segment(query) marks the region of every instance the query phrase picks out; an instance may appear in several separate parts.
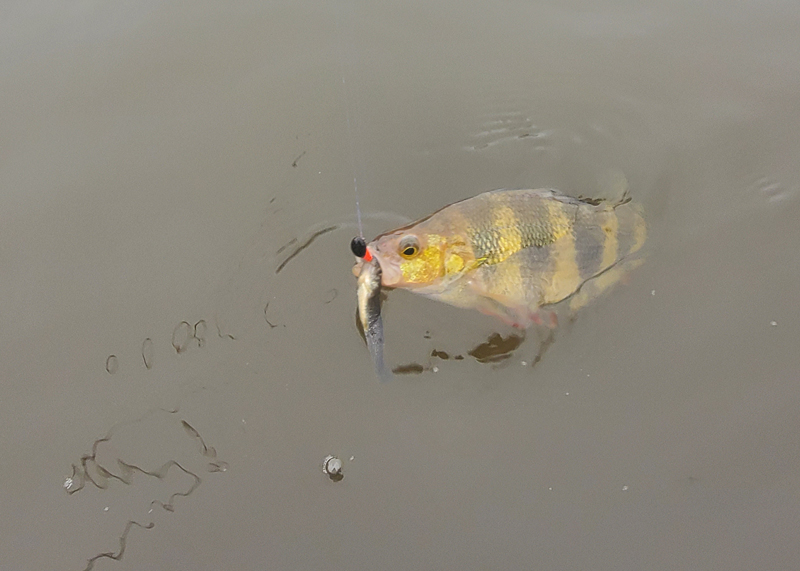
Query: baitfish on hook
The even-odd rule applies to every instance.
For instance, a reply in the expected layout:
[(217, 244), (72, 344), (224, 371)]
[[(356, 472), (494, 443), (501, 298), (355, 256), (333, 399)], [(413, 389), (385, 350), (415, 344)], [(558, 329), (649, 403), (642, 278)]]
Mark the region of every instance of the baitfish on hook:
[[(365, 339), (377, 374), (380, 379), (385, 381), (391, 379), (391, 374), (385, 365), (383, 353), (384, 339), (381, 312), (381, 268), (377, 261), (373, 259), (368, 261), (362, 256), (362, 264), (358, 279), (357, 291), (359, 320), (363, 330)], [(355, 253), (357, 248), (351, 247)]]

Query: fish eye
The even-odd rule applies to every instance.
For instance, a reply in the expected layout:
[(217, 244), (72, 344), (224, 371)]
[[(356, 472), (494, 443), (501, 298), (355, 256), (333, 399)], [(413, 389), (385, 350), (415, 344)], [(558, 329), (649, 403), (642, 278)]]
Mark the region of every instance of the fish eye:
[(419, 243), (416, 237), (412, 236), (406, 236), (401, 240), (399, 248), (401, 256), (407, 259), (414, 257), (419, 251)]

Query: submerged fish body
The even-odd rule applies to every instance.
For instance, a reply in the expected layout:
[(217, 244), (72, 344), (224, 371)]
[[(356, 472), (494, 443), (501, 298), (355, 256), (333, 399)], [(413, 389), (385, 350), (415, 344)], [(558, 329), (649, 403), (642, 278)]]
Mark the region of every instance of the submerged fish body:
[[(402, 288), (460, 307), (477, 309), (518, 327), (525, 328), (538, 321), (538, 309), (573, 297), (587, 282), (604, 274), (640, 249), (646, 238), (646, 227), (641, 208), (627, 200), (615, 203), (574, 199), (552, 190), (494, 190), (450, 205), (419, 221), (379, 236), (367, 246), (368, 253), (380, 266), (382, 286)], [(585, 289), (602, 291), (612, 284), (602, 283)], [(359, 261), (353, 271), (358, 274), (367, 262)]]
[(357, 294), (358, 302), (358, 315), (377, 375), (383, 380), (387, 379), (389, 375), (384, 363), (383, 352), (384, 339), (381, 312), (381, 269), (376, 260), (362, 262), (358, 278)]

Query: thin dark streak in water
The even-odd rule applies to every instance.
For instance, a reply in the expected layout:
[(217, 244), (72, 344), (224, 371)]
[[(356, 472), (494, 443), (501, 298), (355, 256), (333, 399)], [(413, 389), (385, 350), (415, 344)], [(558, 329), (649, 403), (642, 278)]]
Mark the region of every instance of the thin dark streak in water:
[(209, 472), (224, 472), (228, 470), (228, 465), (226, 462), (217, 460), (217, 453), (214, 447), (207, 446), (204, 440), (197, 430), (184, 420), (182, 420), (182, 424), (187, 433), (197, 441), (200, 446), (201, 454), (205, 457), (211, 460), (208, 464), (207, 468)]
[(275, 272), (276, 274), (280, 273), (287, 264), (302, 251), (308, 247), (319, 237), (323, 235), (339, 228), (339, 224), (327, 227), (315, 232), (286, 258), (277, 268)]
[(555, 340), (555, 335), (553, 329), (548, 329), (548, 336), (540, 343), (539, 350), (534, 358), (531, 363), (531, 367), (532, 367), (539, 363), (542, 359), (545, 353)]
[[(124, 426), (136, 424), (143, 421), (148, 417), (157, 412), (164, 412), (168, 414), (175, 414), (179, 412), (179, 408), (169, 409), (155, 408), (136, 419), (115, 424), (106, 435), (95, 440), (92, 445), (91, 453), (82, 455), (78, 464), (72, 463), (73, 472), (71, 480), (79, 482), (74, 486), (66, 489), (68, 495), (72, 495), (84, 488), (87, 481), (91, 482), (98, 489), (107, 489), (107, 482), (95, 480), (90, 471), (90, 467), (105, 479), (117, 479), (126, 484), (131, 483), (127, 473), (124, 469), (122, 476), (113, 473), (98, 463), (96, 459), (99, 447), (102, 443), (110, 441), (117, 430)], [(206, 446), (205, 442), (196, 430), (183, 419), (182, 426), (192, 436), (200, 439), (201, 447), (204, 456), (216, 458), (216, 450)], [(143, 472), (147, 472), (118, 459), (118, 463), (122, 467), (127, 466), (135, 468)], [(213, 450), (213, 456), (208, 456), (209, 450)]]
[(108, 373), (113, 375), (117, 372), (119, 364), (116, 355), (111, 354), (113, 355), (109, 355), (106, 361), (106, 370)]
[(223, 339), (227, 338), (231, 340), (236, 340), (236, 337), (229, 333), (225, 333), (223, 334), (222, 330), (219, 324), (217, 315), (215, 315), (215, 320), (214, 318), (216, 328), (217, 330), (218, 337)]
[(127, 523), (123, 532), (119, 539), (119, 551), (116, 553), (110, 552), (106, 552), (95, 555), (87, 561), (87, 565), (84, 569), (84, 571), (91, 571), (94, 567), (95, 562), (99, 559), (106, 558), (118, 561), (122, 559), (126, 547), (128, 534), (134, 525), (144, 529), (152, 529), (155, 525), (152, 521), (145, 525), (130, 519)]
[[(95, 460), (97, 452), (97, 448), (100, 443), (109, 441), (111, 437), (111, 430), (109, 434), (102, 438), (95, 440), (92, 446), (92, 450), (91, 454), (81, 456), (79, 466), (74, 463), (72, 464), (73, 472), (71, 477), (68, 481), (71, 486), (64, 486), (69, 496), (84, 488), (87, 480), (91, 482), (96, 487), (102, 489), (106, 487), (106, 483), (99, 483), (94, 480), (89, 472), (88, 466), (89, 462), (96, 464)], [(72, 488), (71, 483), (79, 482)]]
[(181, 423), (187, 433), (196, 440), (197, 440), (200, 445), (201, 452), (204, 456), (212, 458), (216, 458), (216, 450), (207, 446), (197, 430), (193, 427), (185, 420), (181, 420)]
[(290, 246), (297, 242), (297, 238), (292, 238), (291, 240), (282, 246), (276, 251), (276, 255), (280, 254)]
[(206, 340), (205, 336), (207, 329), (207, 324), (205, 320), (201, 319), (194, 324), (193, 329), (193, 338), (197, 341), (199, 349), (205, 346)]
[(299, 156), (294, 159), (291, 166), (295, 169), (298, 165), (298, 161), (305, 155), (307, 151), (304, 150)]
[(272, 329), (276, 328), (279, 324), (273, 324), (267, 317), (267, 313), (269, 305), (269, 301), (265, 306), (264, 311), (264, 318), (266, 322), (270, 327)]
[(151, 369), (153, 365), (153, 343), (151, 338), (146, 338), (142, 344), (141, 352), (144, 364), (147, 370)]
[(132, 470), (138, 471), (146, 475), (162, 479), (166, 477), (171, 467), (175, 466), (188, 475), (193, 478), (193, 482), (189, 489), (183, 492), (176, 492), (170, 495), (166, 503), (162, 502), (157, 499), (151, 501), (150, 506), (159, 505), (165, 510), (171, 512), (175, 511), (174, 499), (178, 497), (187, 497), (191, 495), (202, 482), (199, 476), (188, 470), (176, 461), (170, 460), (154, 472), (149, 472), (135, 466), (125, 464), (118, 459), (118, 463), (122, 464)]
[[(192, 478), (192, 484), (185, 490), (172, 493), (165, 503), (155, 498), (150, 503), (150, 509), (156, 504), (168, 512), (175, 512), (175, 500), (180, 497), (188, 497), (202, 484), (202, 479), (175, 460), (169, 460), (155, 470), (151, 471), (126, 461), (121, 458), (116, 458), (118, 473), (114, 473), (97, 462), (98, 447), (103, 443), (110, 441), (115, 431), (122, 426), (139, 423), (158, 410), (172, 415), (178, 412), (178, 408), (169, 410), (158, 408), (147, 412), (140, 418), (114, 425), (105, 436), (94, 441), (91, 453), (82, 456), (79, 464), (72, 463), (73, 473), (65, 484), (67, 494), (72, 495), (84, 488), (88, 481), (98, 489), (108, 489), (108, 479), (115, 479), (127, 485), (134, 484), (133, 474), (138, 473), (164, 481), (171, 469), (175, 467)], [(214, 447), (208, 446), (198, 431), (186, 421), (182, 419), (181, 424), (186, 433), (199, 444), (201, 454), (212, 461), (208, 463), (208, 471), (213, 472), (223, 472), (227, 470), (227, 463), (217, 460), (217, 453)], [(90, 571), (98, 559), (105, 558), (120, 561), (124, 554), (130, 529), (134, 525), (148, 530), (155, 526), (154, 522), (143, 524), (134, 520), (129, 520), (119, 538), (120, 549), (116, 552), (102, 552), (88, 559), (84, 571)]]
[[(206, 337), (207, 323), (205, 319), (200, 319), (193, 326), (186, 321), (182, 321), (173, 329), (172, 345), (178, 354), (183, 353), (188, 350), (192, 340), (196, 341), (198, 348), (203, 348), (207, 341)], [(217, 323), (218, 334), (221, 338), (219, 326)]]

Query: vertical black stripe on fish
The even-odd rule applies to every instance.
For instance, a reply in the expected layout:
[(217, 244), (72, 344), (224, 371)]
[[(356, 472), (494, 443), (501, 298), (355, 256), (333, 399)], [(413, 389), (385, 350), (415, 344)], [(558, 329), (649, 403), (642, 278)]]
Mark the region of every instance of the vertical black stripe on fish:
[(578, 217), (577, 207), (568, 204), (550, 200), (547, 204), (549, 211), (549, 219), (553, 228), (556, 239), (551, 246), (549, 270), (543, 281), (542, 296), (544, 303), (555, 303), (573, 293), (579, 286), (581, 282), (580, 272), (577, 263), (575, 245), (574, 224)]
[(542, 302), (542, 293), (543, 287), (542, 282), (543, 276), (546, 276), (551, 264), (552, 245), (548, 245), (541, 247), (531, 247), (517, 254), (521, 259), (520, 263), (523, 269), (521, 272), (522, 282), (522, 286), (525, 292), (526, 301), (529, 306), (539, 306)]
[(601, 271), (601, 263), (603, 255), (605, 240), (605, 234), (600, 226), (596, 223), (594, 211), (582, 211), (573, 229), (575, 240), (576, 259), (582, 281), (589, 279)]

